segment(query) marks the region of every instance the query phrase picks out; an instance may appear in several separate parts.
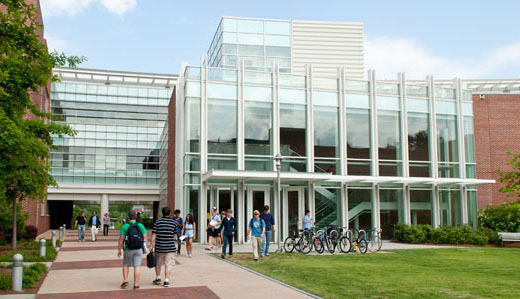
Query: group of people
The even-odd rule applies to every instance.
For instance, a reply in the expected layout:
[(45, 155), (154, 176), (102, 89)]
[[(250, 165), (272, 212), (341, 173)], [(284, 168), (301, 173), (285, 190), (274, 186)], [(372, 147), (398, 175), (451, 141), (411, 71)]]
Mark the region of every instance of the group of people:
[(97, 235), (101, 226), (103, 226), (103, 235), (108, 236), (111, 221), (109, 216), (107, 212), (102, 219), (99, 218), (96, 211), (93, 211), (92, 216), (91, 215), (87, 222), (87, 219), (85, 215), (85, 212), (82, 211), (79, 216), (77, 216), (75, 220), (74, 227), (78, 227), (78, 242), (85, 242), (85, 235), (86, 227), (87, 225), (91, 232), (91, 241), (94, 242), (97, 240)]

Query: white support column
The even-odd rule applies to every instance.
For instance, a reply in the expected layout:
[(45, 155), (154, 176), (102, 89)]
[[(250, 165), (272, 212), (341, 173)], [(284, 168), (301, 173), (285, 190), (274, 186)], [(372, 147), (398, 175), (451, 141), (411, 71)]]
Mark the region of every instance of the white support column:
[[(273, 142), (272, 147), (273, 145), (272, 153), (270, 153), (274, 156), (279, 153), (281, 153), (280, 144), (280, 116), (279, 91), (279, 84), (278, 80), (279, 76), (279, 71), (278, 67), (274, 67), (272, 73), (273, 107), (272, 106), (273, 123), (272, 138)], [(275, 162), (273, 158), (273, 169), (276, 170)]]
[(411, 211), (410, 206), (411, 208), (410, 201), (410, 187), (409, 185), (405, 185), (403, 191), (403, 197), (404, 213), (403, 222), (406, 224), (411, 224)]
[(377, 116), (376, 101), (375, 96), (376, 98), (376, 91), (375, 93), (376, 88), (375, 71), (370, 69), (368, 72), (369, 85), (370, 93), (370, 106), (371, 110), (370, 111), (371, 131), (370, 135), (371, 143), (370, 152), (371, 150), (371, 158), (372, 162), (371, 164), (372, 172), (371, 170), (372, 176), (379, 176), (378, 157), (378, 141)]
[[(405, 74), (400, 72), (398, 75), (399, 92), (400, 96), (401, 114), (401, 131), (402, 164), (402, 177), (409, 177), (409, 159), (408, 136), (407, 109), (406, 104), (406, 85)], [(403, 189), (403, 202), (402, 200), (404, 216), (402, 220), (405, 224), (410, 224), (411, 211), (410, 210), (410, 189), (408, 184), (404, 184)]]
[(374, 184), (372, 190), (373, 190), (372, 199), (372, 228), (375, 228), (380, 229), (380, 201), (379, 186), (376, 184)]
[(245, 228), (245, 219), (244, 210), (245, 212), (244, 205), (245, 201), (244, 200), (244, 182), (239, 180), (238, 184), (238, 188), (237, 192), (239, 215), (238, 220), (237, 218), (238, 224), (238, 236), (239, 234), (238, 241), (241, 245), (242, 244), (244, 240)]
[[(427, 84), (428, 88), (429, 97), (430, 123), (430, 141), (429, 146), (430, 152), (431, 170), (431, 174), (432, 178), (438, 178), (439, 174), (438, 167), (438, 157), (437, 134), (436, 124), (435, 101), (435, 85), (433, 76), (427, 76), (425, 80)], [(433, 186), (432, 195), (432, 207), (433, 221), (432, 225), (435, 229), (440, 226), (440, 208), (439, 197), (440, 193), (438, 186)]]
[(207, 224), (207, 212), (208, 214), (207, 207), (207, 184), (204, 180), (201, 184), (200, 193), (200, 198), (199, 215), (198, 226), (199, 230), (200, 242), (202, 244), (206, 244), (207, 242), (207, 236), (206, 232)]
[(340, 125), (339, 132), (339, 138), (340, 160), (341, 165), (339, 170), (339, 174), (343, 176), (347, 175), (347, 159), (346, 152), (347, 154), (346, 139), (347, 134), (346, 127), (346, 110), (344, 86), (345, 80), (345, 68), (338, 68), (338, 74), (339, 82), (338, 87), (340, 96), (339, 109), (339, 114), (340, 112), (339, 119), (340, 120), (339, 127)]
[(344, 227), (350, 228), (349, 227), (349, 199), (348, 190), (348, 186), (349, 185), (345, 184), (344, 189), (345, 194), (344, 203), (345, 207), (344, 209), (345, 223)]
[[(457, 109), (458, 140), (459, 162), (459, 168), (460, 178), (466, 179), (465, 151), (464, 124), (464, 120), (462, 110), (462, 83), (460, 78), (453, 79), (454, 80)], [(461, 185), (460, 190), (461, 194), (460, 198), (461, 202), (462, 214), (462, 224), (468, 224), (468, 215), (467, 196), (466, 187), (463, 185)]]
[(340, 195), (341, 193), (340, 203), (340, 207), (339, 211), (341, 211), (341, 226), (343, 227), (347, 227), (348, 225), (348, 206), (347, 199), (348, 197), (347, 193), (346, 184), (342, 182), (341, 186), (341, 190)]
[(207, 91), (206, 93), (207, 87), (207, 58), (204, 64), (201, 69), (201, 100), (200, 121), (201, 119), (200, 128), (200, 155), (201, 153), (200, 163), (201, 173), (207, 172), (207, 158), (208, 154), (207, 149)]
[(245, 153), (244, 132), (245, 128), (244, 121), (244, 109), (243, 88), (243, 84), (244, 68), (242, 60), (238, 70), (238, 82), (237, 105), (237, 143), (238, 165), (238, 170), (245, 170), (245, 162), (244, 151)]
[(315, 222), (315, 196), (314, 183), (309, 182), (308, 186), (309, 192), (309, 209), (311, 212), (311, 217)]
[(433, 212), (433, 222), (432, 224), (433, 228), (438, 228), (441, 224), (440, 204), (440, 193), (439, 186), (434, 186), (433, 191), (433, 199), (432, 197), (433, 203)]
[(100, 206), (100, 212), (99, 216), (103, 218), (106, 213), (109, 213), (109, 199), (108, 194), (103, 194), (101, 195)]
[(306, 109), (307, 113), (307, 118), (306, 122), (307, 128), (306, 127), (307, 147), (307, 172), (313, 173), (314, 171), (314, 126), (312, 92), (312, 69), (310, 65), (306, 65), (306, 83), (307, 105)]

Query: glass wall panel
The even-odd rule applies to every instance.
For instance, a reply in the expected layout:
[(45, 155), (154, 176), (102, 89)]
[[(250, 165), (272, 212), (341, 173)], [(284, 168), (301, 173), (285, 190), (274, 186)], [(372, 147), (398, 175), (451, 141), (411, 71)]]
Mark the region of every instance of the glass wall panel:
[(253, 55), (264, 56), (264, 46), (248, 45), (238, 45), (238, 54), (241, 55)]
[(256, 171), (273, 171), (273, 161), (271, 158), (253, 157), (247, 157), (246, 155), (245, 160), (245, 170)]
[(415, 190), (411, 189), (410, 192), (410, 199), (411, 221), (412, 225), (417, 225), (424, 224), (431, 225), (433, 224), (432, 220), (433, 215), (432, 210), (432, 190)]
[(349, 80), (345, 80), (345, 89), (346, 91), (363, 92), (368, 93), (369, 91), (369, 82), (367, 81)]
[(401, 139), (400, 126), (400, 112), (396, 111), (378, 111), (377, 119), (378, 123), (378, 139), (379, 147), (378, 151), (379, 155), (379, 159), (388, 160), (401, 160), (401, 144), (400, 137)]
[(289, 36), (275, 35), (265, 35), (265, 44), (266, 46), (270, 46), (289, 47), (291, 44), (290, 38)]
[(290, 47), (270, 46), (266, 46), (265, 48), (266, 52), (266, 56), (288, 57), (292, 56), (291, 55), (291, 49)]
[(408, 112), (421, 112), (428, 113), (429, 111), (429, 104), (427, 99), (406, 98), (406, 107)]
[(290, 24), (289, 22), (269, 21), (265, 21), (264, 25), (265, 27), (265, 33), (270, 34), (290, 35)]
[(208, 144), (208, 152), (211, 153), (236, 154), (237, 150), (236, 142), (237, 136), (237, 107), (236, 101), (208, 99), (207, 110), (208, 120), (207, 118), (208, 126), (207, 132)]
[(457, 105), (455, 101), (448, 101), (436, 100), (435, 103), (435, 111), (436, 113), (447, 114), (456, 114), (457, 112)]
[(467, 193), (467, 197), (468, 217), (468, 225), (472, 226), (476, 230), (478, 226), (478, 210), (477, 191), (475, 190), (468, 190)]
[(334, 160), (316, 159), (315, 162), (314, 171), (317, 173), (324, 173), (339, 174), (339, 162), (338, 160)]
[(263, 20), (254, 20), (238, 19), (237, 22), (237, 30), (240, 32), (259, 33), (263, 33)]
[(259, 45), (263, 45), (264, 43), (264, 39), (262, 34), (253, 34), (239, 33), (238, 36), (238, 43), (240, 44)]
[(438, 156), (439, 162), (458, 162), (457, 130), (456, 115), (437, 115), (436, 119), (437, 131), (438, 152)]
[(223, 54), (227, 54), (236, 55), (237, 53), (237, 45), (235, 44), (223, 44), (222, 47), (222, 52)]
[[(236, 31), (237, 29), (237, 21), (236, 19), (228, 18), (223, 18), (222, 21), (222, 30), (225, 31)], [(198, 219), (197, 217), (196, 219)]]
[(237, 170), (237, 158), (232, 156), (208, 156), (207, 162), (208, 166), (208, 170), (216, 169), (221, 170)]
[(441, 225), (446, 226), (457, 226), (462, 224), (462, 204), (460, 195), (460, 191), (456, 190), (440, 190), (440, 199), (439, 197), (441, 220)]
[(347, 158), (370, 159), (370, 110), (364, 109), (347, 109), (346, 115), (347, 129)]
[(371, 162), (369, 161), (364, 161), (348, 160), (347, 165), (347, 174), (349, 175), (353, 175), (370, 176), (371, 174)]
[(320, 229), (324, 228), (328, 225), (341, 225), (341, 213), (338, 212), (341, 211), (340, 203), (341, 199), (341, 190), (334, 188), (327, 188), (315, 187), (315, 222), (314, 224), (316, 228)]
[(349, 228), (361, 229), (365, 229), (372, 228), (372, 216), (373, 212), (372, 201), (372, 189), (358, 189), (348, 188), (348, 210), (349, 208), (348, 216)]
[(415, 85), (406, 85), (406, 95), (409, 96), (428, 97), (428, 88), (427, 86)]
[(339, 106), (338, 105), (338, 93), (332, 92), (328, 92), (314, 91), (312, 94), (312, 100), (314, 105)]
[(291, 159), (285, 158), (282, 160), (281, 171), (286, 172), (307, 172), (307, 160), (305, 159), (297, 159), (295, 158)]
[(299, 156), (306, 157), (306, 106), (302, 105), (286, 104), (280, 104), (280, 148), (282, 156)]
[(404, 216), (403, 190), (386, 190), (382, 189), (384, 190), (380, 190), (380, 224), (382, 231), (382, 239), (388, 239), (392, 238), (393, 231), (393, 227), (397, 224), (403, 222)]
[(254, 102), (246, 101), (244, 104), (244, 132), (245, 154), (262, 155), (268, 155), (272, 156), (271, 145), (272, 135), (271, 137), (272, 129), (272, 106), (270, 103)]
[(430, 161), (429, 150), (429, 115), (424, 113), (408, 112), (408, 116), (407, 120), (408, 124), (408, 140), (409, 160), (414, 161)]
[(306, 104), (306, 94), (305, 90), (295, 89), (282, 89), (284, 88), (280, 89), (278, 95), (280, 103), (302, 104)]
[(268, 87), (248, 86), (244, 86), (243, 90), (243, 94), (244, 100), (249, 101), (258, 101), (271, 102), (272, 100), (272, 89)]
[(466, 163), (474, 163), (475, 161), (475, 151), (474, 132), (473, 117), (469, 116), (464, 116), (464, 130), (465, 152), (465, 157)]
[(207, 98), (210, 99), (232, 99), (236, 100), (237, 98), (237, 85), (223, 84), (208, 83), (207, 86)]
[(370, 99), (369, 95), (355, 94), (345, 94), (346, 103), (346, 107), (351, 108), (364, 108), (369, 109), (370, 107)]
[(332, 107), (314, 106), (314, 155), (317, 157), (338, 157), (338, 141), (339, 131), (338, 108)]
[(200, 98), (190, 98), (187, 102), (185, 106), (187, 111), (186, 112), (186, 126), (187, 138), (188, 136), (186, 151), (191, 152), (200, 152), (200, 117)]
[(376, 108), (379, 109), (398, 110), (400, 109), (400, 98), (396, 97), (384, 96), (376, 96)]

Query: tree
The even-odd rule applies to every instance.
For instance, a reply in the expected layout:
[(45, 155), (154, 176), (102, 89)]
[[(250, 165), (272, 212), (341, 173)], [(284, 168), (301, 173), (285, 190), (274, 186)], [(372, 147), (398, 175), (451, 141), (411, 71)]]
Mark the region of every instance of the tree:
[(499, 181), (505, 185), (499, 189), (500, 192), (507, 193), (508, 196), (514, 196), (520, 199), (520, 152), (516, 152), (512, 153), (507, 151), (507, 155), (511, 156), (511, 160), (505, 164), (510, 166), (511, 171), (505, 172), (499, 169), (497, 171), (500, 176)]
[(50, 54), (54, 61), (56, 66), (64, 66), (66, 65), (71, 68), (75, 68), (80, 64), (87, 61), (87, 57), (83, 56), (68, 56), (64, 53), (62, 52), (60, 53), (55, 50), (54, 51), (50, 53)]
[[(7, 201), (11, 203), (13, 208), (12, 247), (16, 250), (17, 230), (17, 203), (24, 200), (40, 199), (45, 197), (47, 185), (57, 186), (56, 182), (50, 174), (49, 149), (53, 147), (53, 136), (62, 137), (76, 133), (68, 126), (53, 122), (56, 118), (52, 114), (41, 111), (31, 100), (31, 92), (38, 93), (39, 88), (46, 87), (50, 80), (56, 80), (52, 73), (52, 69), (56, 63), (55, 59), (49, 54), (46, 46), (40, 42), (37, 30), (42, 28), (36, 17), (37, 10), (35, 6), (22, 0), (0, 0), (0, 5), (6, 9), (0, 11), (0, 191), (0, 201)], [(38, 119), (28, 118), (31, 114)]]

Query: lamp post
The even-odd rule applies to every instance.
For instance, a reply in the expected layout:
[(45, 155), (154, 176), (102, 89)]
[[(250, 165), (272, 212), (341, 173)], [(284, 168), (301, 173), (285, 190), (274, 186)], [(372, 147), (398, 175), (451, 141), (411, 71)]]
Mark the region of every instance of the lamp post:
[(277, 207), (277, 212), (279, 216), (278, 221), (278, 234), (277, 243), (278, 247), (277, 252), (281, 252), (280, 242), (281, 236), (281, 226), (280, 224), (282, 215), (281, 214), (281, 182), (280, 178), (281, 164), (282, 157), (280, 153), (279, 153), (273, 158), (275, 159), (275, 163), (277, 174), (277, 192), (278, 196)]

